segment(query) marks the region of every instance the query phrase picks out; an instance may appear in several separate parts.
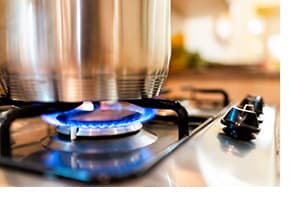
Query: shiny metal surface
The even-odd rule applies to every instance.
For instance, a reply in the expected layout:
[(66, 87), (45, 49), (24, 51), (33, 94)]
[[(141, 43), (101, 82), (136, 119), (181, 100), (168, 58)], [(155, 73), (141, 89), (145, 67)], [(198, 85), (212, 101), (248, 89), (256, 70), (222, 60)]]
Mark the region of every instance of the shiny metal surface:
[(99, 139), (98, 141), (88, 140), (75, 141), (71, 142), (67, 140), (62, 140), (59, 138), (51, 136), (45, 138), (41, 140), (41, 144), (47, 148), (54, 150), (56, 150), (74, 153), (103, 153), (124, 152), (147, 146), (153, 143), (157, 140), (157, 136), (143, 130), (140, 130), (137, 134), (129, 135), (125, 137), (120, 138), (113, 138), (110, 140)]
[[(221, 134), (223, 126), (220, 122), (222, 117), (220, 117), (210, 124), (202, 131), (194, 136), (148, 173), (143, 176), (115, 184), (115, 186), (279, 186), (279, 166), (277, 166), (276, 143), (276, 121), (275, 123), (276, 112), (275, 108), (271, 106), (264, 106), (263, 122), (260, 133), (257, 135), (257, 139), (251, 142), (245, 142), (233, 140)], [(53, 179), (6, 169), (0, 167), (0, 186), (80, 186), (80, 183), (66, 180)]]
[(142, 128), (142, 124), (137, 122), (138, 123), (133, 123), (130, 125), (124, 127), (108, 128), (88, 128), (90, 127), (84, 128), (75, 127), (61, 126), (57, 127), (57, 131), (62, 134), (67, 135), (72, 135), (73, 132), (75, 136), (75, 137), (80, 136), (108, 136), (119, 135), (127, 133), (133, 133), (137, 131)]
[(7, 14), (7, 45), (8, 63), (1, 68), (1, 79), (5, 82), (1, 86), (5, 93), (15, 100), (52, 102), (57, 101), (73, 102), (80, 101), (114, 100), (148, 98), (158, 95), (163, 82), (167, 77), (170, 54), (170, 0), (61, 0), (57, 1), (37, 0), (9, 0)]

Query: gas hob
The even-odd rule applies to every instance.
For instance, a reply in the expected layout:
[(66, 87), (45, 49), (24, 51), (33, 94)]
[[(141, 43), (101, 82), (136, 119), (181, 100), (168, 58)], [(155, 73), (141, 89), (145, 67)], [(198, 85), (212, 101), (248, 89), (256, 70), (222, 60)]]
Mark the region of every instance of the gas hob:
[[(198, 108), (192, 105), (190, 100), (172, 101), (157, 99), (159, 104), (153, 105), (155, 109), (160, 108), (154, 118), (148, 120), (136, 131), (110, 136), (82, 136), (71, 130), (69, 135), (58, 132), (59, 126), (48, 123), (40, 116), (26, 117), (15, 120), (10, 128), (10, 145), (4, 145), (1, 139), (0, 176), (0, 185), (15, 186), (78, 186), (95, 185), (100, 186), (104, 185), (121, 186), (204, 186), (227, 185), (247, 185), (274, 186), (279, 184), (279, 168), (277, 164), (276, 113), (275, 107), (266, 104), (262, 104), (262, 113), (257, 116), (258, 130), (246, 135), (254, 138), (245, 138), (243, 134), (252, 129), (251, 120), (243, 115), (239, 116), (237, 110), (252, 114), (254, 105), (248, 105), (243, 108), (238, 104), (223, 102), (222, 107), (208, 108)], [(135, 106), (150, 107), (152, 100), (146, 100), (133, 102)], [(235, 128), (230, 133), (225, 129), (239, 123), (250, 126), (243, 129)], [(8, 111), (3, 109), (1, 131), (3, 140), (3, 124)], [(172, 107), (171, 103), (178, 103), (179, 107)], [(233, 124), (224, 124), (225, 120), (232, 121)], [(244, 122), (233, 121), (244, 117)]]

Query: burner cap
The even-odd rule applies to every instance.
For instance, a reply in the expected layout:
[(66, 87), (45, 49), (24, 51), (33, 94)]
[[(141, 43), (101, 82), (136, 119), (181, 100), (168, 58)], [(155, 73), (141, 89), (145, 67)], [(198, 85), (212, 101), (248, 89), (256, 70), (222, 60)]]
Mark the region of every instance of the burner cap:
[(121, 127), (122, 126), (115, 127), (111, 127), (105, 128), (107, 127), (102, 128), (94, 127), (96, 128), (90, 127), (84, 127), (64, 126), (58, 126), (56, 130), (60, 133), (66, 135), (70, 135), (74, 132), (76, 136), (83, 136), (81, 137), (88, 136), (106, 136), (119, 135), (129, 133), (133, 133), (141, 129), (142, 128), (142, 124), (138, 122), (135, 123), (130, 125), (128, 125)]
[(139, 148), (147, 146), (153, 143), (157, 140), (157, 136), (142, 129), (140, 131), (134, 134), (128, 135), (122, 137), (105, 139), (103, 138), (97, 139), (99, 138), (87, 138), (79, 140), (72, 141), (64, 139), (58, 136), (47, 136), (41, 140), (41, 144), (45, 147), (52, 150), (68, 152), (76, 153), (89, 154), (97, 154), (114, 153), (118, 153), (131, 151)]

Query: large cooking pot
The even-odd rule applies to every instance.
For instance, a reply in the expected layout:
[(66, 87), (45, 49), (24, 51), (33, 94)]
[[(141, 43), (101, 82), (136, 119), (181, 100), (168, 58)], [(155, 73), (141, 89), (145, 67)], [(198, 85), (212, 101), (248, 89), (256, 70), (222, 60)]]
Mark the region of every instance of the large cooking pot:
[(1, 75), (2, 87), (7, 95), (14, 100), (51, 102), (58, 101), (69, 102), (86, 101), (122, 100), (148, 98), (158, 95), (163, 82), (167, 77), (170, 54), (170, 0), (43, 0), (9, 0), (7, 10), (7, 55), (8, 63), (1, 66)]

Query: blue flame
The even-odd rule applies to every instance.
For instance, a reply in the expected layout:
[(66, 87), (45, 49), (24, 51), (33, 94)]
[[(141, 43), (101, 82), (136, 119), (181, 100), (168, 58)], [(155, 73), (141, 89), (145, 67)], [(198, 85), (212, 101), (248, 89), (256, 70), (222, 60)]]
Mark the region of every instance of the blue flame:
[[(61, 112), (50, 114), (46, 114), (41, 116), (43, 120), (53, 125), (58, 126), (63, 126), (85, 128), (114, 128), (125, 127), (135, 123), (143, 123), (150, 120), (154, 118), (157, 110), (150, 108), (142, 108), (136, 105), (130, 104), (125, 107), (119, 104), (118, 104), (108, 106), (104, 109), (100, 106), (96, 109), (96, 107), (90, 110), (79, 107), (75, 109), (65, 112)], [(73, 117), (90, 113), (94, 110), (102, 110), (108, 110), (107, 109), (116, 111), (117, 112), (121, 110), (126, 110), (133, 113), (127, 116), (121, 118), (117, 120), (100, 120), (92, 121), (74, 120)]]

